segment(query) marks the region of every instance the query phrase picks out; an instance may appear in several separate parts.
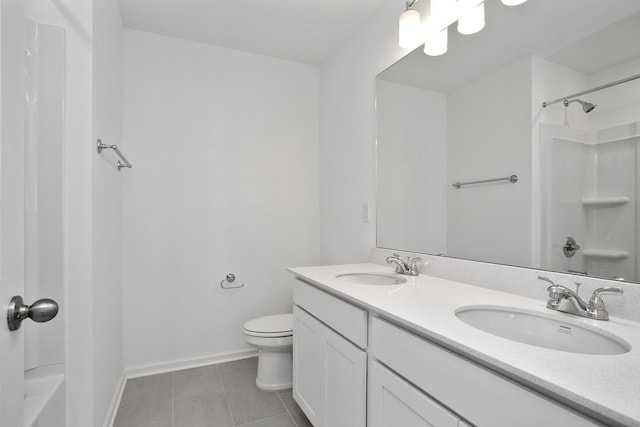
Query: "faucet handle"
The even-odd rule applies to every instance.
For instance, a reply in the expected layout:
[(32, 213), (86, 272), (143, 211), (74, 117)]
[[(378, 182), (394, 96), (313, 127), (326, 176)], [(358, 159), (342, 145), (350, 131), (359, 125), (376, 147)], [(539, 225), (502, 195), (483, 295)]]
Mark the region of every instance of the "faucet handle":
[(550, 284), (547, 288), (548, 295), (547, 308), (555, 310), (560, 304), (562, 299), (565, 298), (573, 293), (571, 290), (564, 286), (559, 284), (552, 279), (546, 276), (538, 276), (538, 280), (544, 281)]
[(599, 288), (594, 291), (590, 300), (590, 305), (593, 301), (593, 304), (601, 304), (602, 302), (601, 295), (623, 295), (623, 289), (619, 287), (602, 287), (604, 288)]
[(419, 266), (423, 261), (424, 260), (420, 257), (416, 257), (412, 259), (410, 263), (409, 274), (413, 276), (418, 276), (419, 274)]
[(544, 281), (548, 283), (549, 283), (554, 286), (558, 286), (558, 284), (552, 279), (546, 276), (543, 276), (539, 275), (538, 278), (538, 280)]
[(594, 291), (590, 300), (589, 301), (587, 309), (587, 313), (589, 317), (599, 320), (608, 320), (609, 316), (604, 304), (604, 302), (601, 297), (601, 295), (623, 295), (623, 289), (619, 287), (602, 287), (604, 288), (599, 288)]

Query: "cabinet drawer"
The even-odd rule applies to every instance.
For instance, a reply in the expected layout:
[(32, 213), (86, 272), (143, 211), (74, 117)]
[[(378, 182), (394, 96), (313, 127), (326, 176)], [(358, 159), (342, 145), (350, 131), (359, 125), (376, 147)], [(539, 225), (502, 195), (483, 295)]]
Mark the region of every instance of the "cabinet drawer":
[(380, 364), (374, 361), (370, 364), (371, 396), (368, 403), (371, 409), (371, 427), (429, 427), (433, 426), (444, 427), (462, 427), (460, 418), (408, 383)]
[(293, 299), (295, 304), (303, 308), (349, 340), (364, 350), (367, 346), (367, 312), (360, 308), (354, 306), (312, 286), (297, 279), (293, 288)]
[(572, 426), (580, 427), (601, 425), (581, 414), (521, 385), (441, 347), (378, 318), (373, 318), (372, 325), (371, 352), (373, 356), (403, 377), (472, 423), (479, 426), (530, 426), (551, 425), (567, 427)]

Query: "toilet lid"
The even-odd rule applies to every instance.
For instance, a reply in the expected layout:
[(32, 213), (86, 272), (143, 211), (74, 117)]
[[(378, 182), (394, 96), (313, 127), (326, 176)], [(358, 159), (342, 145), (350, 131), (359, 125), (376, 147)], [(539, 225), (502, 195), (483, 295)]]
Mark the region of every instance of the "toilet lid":
[(293, 331), (293, 323), (292, 314), (281, 314), (277, 315), (271, 315), (258, 318), (247, 321), (244, 325), (244, 332), (250, 335), (257, 336), (273, 337), (288, 336), (292, 335)]

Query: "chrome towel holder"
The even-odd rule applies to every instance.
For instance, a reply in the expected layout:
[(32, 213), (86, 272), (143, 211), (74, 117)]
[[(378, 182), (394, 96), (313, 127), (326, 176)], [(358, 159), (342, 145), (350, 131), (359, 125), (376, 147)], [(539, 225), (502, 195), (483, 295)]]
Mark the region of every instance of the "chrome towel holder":
[(229, 273), (220, 283), (220, 287), (223, 289), (236, 289), (244, 287), (245, 285), (244, 283), (238, 286), (238, 285), (229, 286), (228, 283), (229, 284), (234, 282), (236, 278), (235, 274), (231, 273)]
[(505, 181), (509, 181), (511, 183), (516, 183), (518, 180), (518, 176), (514, 174), (507, 177), (501, 178), (490, 179), (473, 181), (467, 182), (457, 182), (451, 185), (456, 189), (460, 189), (463, 186), (468, 185), (488, 183)]
[(97, 150), (100, 155), (103, 149), (112, 149), (118, 156), (121, 160), (117, 160), (117, 166), (119, 172), (122, 167), (132, 168), (132, 166), (120, 151), (116, 145), (109, 145), (102, 143), (101, 139), (97, 139)]

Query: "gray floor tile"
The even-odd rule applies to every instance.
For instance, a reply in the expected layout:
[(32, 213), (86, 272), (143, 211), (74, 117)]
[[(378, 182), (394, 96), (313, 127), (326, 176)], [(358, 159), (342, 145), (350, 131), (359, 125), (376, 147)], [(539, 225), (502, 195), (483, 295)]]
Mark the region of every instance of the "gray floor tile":
[(257, 357), (231, 362), (229, 362), (217, 365), (223, 384), (226, 390), (234, 389), (255, 388), (255, 381), (257, 373)]
[(218, 394), (223, 391), (222, 384), (217, 369), (215, 365), (173, 372), (173, 383), (174, 391), (174, 398), (176, 400), (200, 395), (213, 394)]
[(233, 422), (228, 407), (226, 403), (224, 394), (221, 392), (216, 394), (202, 395), (176, 400), (174, 403), (174, 427), (233, 427)]
[(248, 423), (282, 414), (286, 414), (286, 409), (275, 392), (264, 392), (257, 390), (254, 385), (254, 388), (245, 387), (238, 389), (226, 389), (227, 400), (235, 421), (236, 425)]
[(113, 427), (135, 427), (160, 421), (171, 420), (172, 412), (172, 383), (171, 374), (162, 374), (129, 380), (128, 379)]
[(241, 427), (296, 427), (294, 423), (288, 414), (278, 416), (262, 420), (248, 424), (245, 424)]
[(263, 392), (256, 389), (257, 357), (238, 361), (129, 380), (126, 385), (116, 419), (114, 427), (231, 427), (237, 425), (256, 427), (306, 427), (311, 426), (293, 400), (290, 391), (274, 392)]
[(164, 373), (166, 374), (161, 374), (131, 379), (127, 380), (125, 389), (122, 398), (122, 402), (126, 403), (131, 400), (135, 400), (156, 390), (164, 388), (171, 389), (172, 383), (171, 373)]
[(160, 422), (155, 422), (151, 424), (146, 424), (138, 427), (173, 427), (172, 421), (162, 421)]
[(293, 398), (291, 389), (287, 391), (282, 391), (277, 392), (291, 416), (297, 427), (312, 427), (312, 425), (304, 413), (300, 408)]

